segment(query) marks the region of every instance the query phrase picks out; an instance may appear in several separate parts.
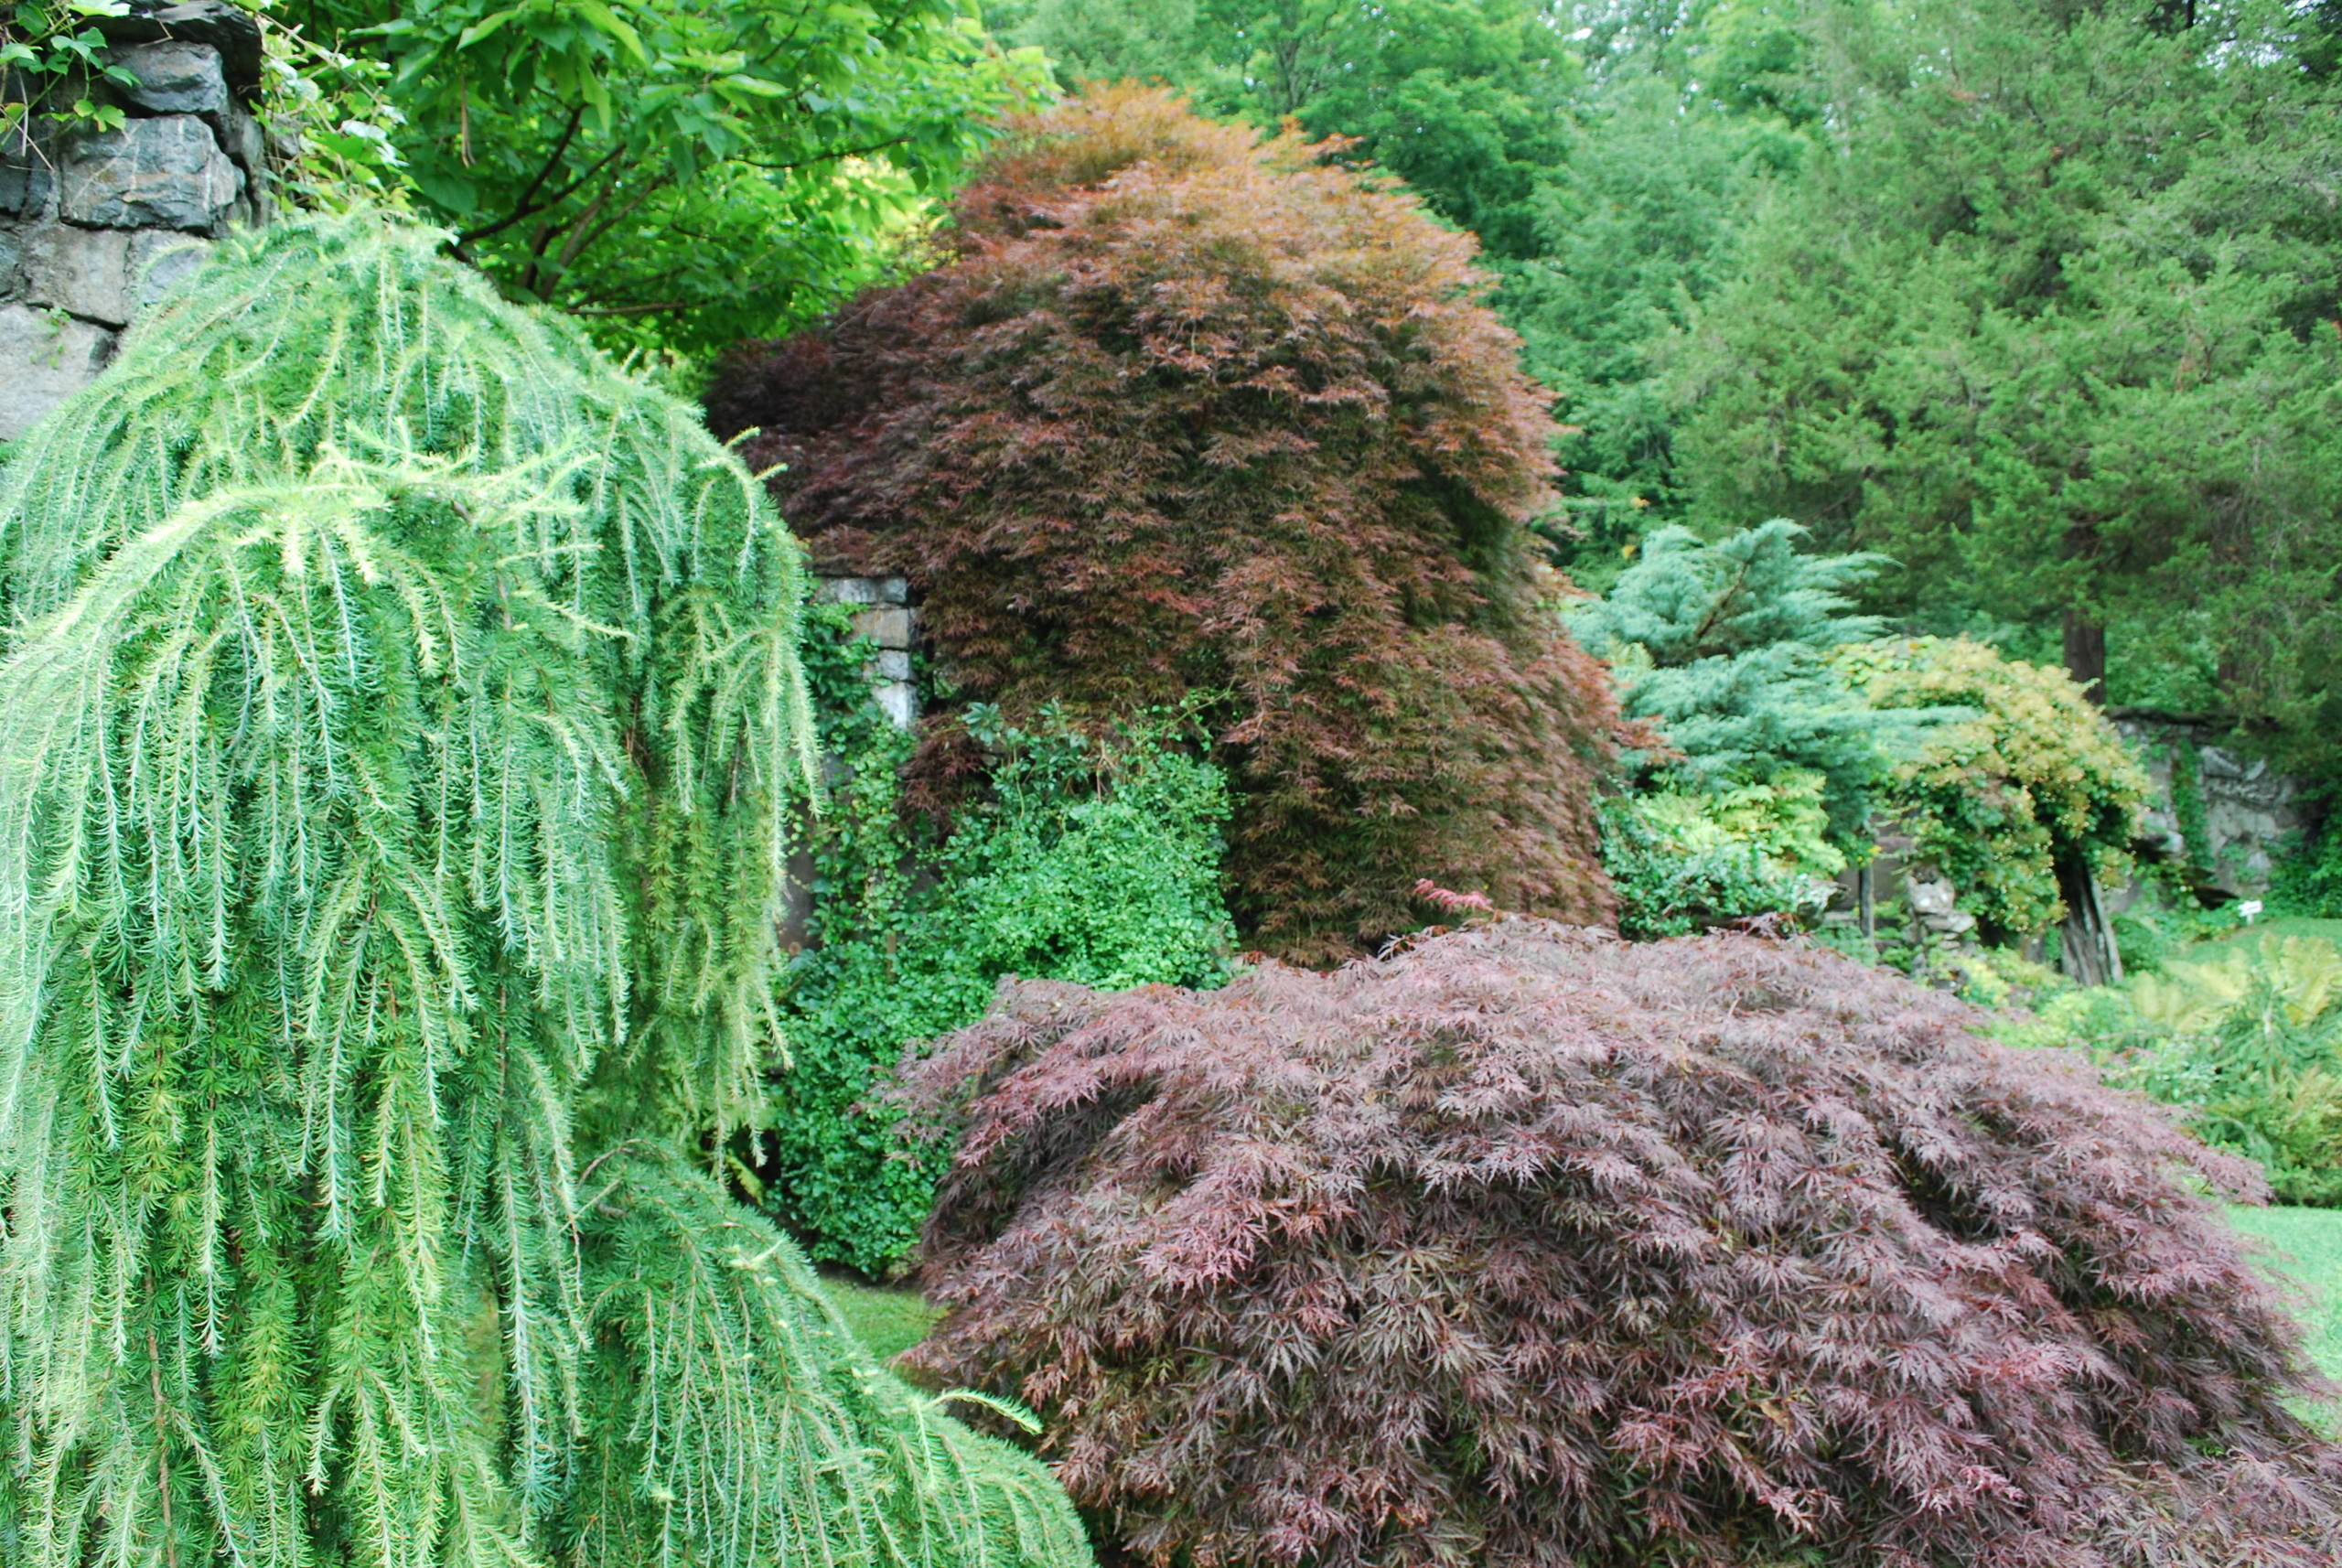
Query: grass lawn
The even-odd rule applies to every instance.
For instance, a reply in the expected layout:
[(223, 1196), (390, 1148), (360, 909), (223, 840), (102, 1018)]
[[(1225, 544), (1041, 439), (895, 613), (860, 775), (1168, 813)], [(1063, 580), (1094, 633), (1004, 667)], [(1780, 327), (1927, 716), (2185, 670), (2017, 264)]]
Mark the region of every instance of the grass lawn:
[[(2199, 949), (2236, 944), (2256, 943), (2270, 937), (2307, 937), (2324, 939), (2342, 948), (2342, 919), (2303, 917), (2277, 917), (2258, 920), (2253, 925), (2210, 940), (2199, 945)], [(2183, 951), (2173, 956), (2183, 959), (2191, 955)]]
[(2269, 1260), (2313, 1298), (2303, 1308), (2313, 1354), (2328, 1376), (2342, 1381), (2342, 1210), (2294, 1208), (2236, 1208), (2229, 1213), (2239, 1230), (2267, 1243)]
[(850, 1329), (873, 1355), (884, 1362), (923, 1338), (938, 1315), (915, 1291), (869, 1285), (838, 1274), (823, 1273), (822, 1283)]

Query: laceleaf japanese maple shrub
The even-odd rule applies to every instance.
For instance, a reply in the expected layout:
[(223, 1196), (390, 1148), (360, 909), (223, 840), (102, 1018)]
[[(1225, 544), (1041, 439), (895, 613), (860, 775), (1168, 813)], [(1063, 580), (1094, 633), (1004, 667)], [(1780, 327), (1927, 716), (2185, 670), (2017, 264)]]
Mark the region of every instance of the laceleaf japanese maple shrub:
[[(1322, 147), (1203, 121), (1161, 92), (1112, 88), (1024, 121), (954, 207), (942, 265), (908, 282), (865, 295), (817, 331), (739, 351), (719, 378), (709, 408), (719, 434), (758, 428), (747, 446), (818, 559), (910, 577), (957, 700), (996, 703), (1014, 718), (1052, 699), (1103, 717), (1199, 697), (1236, 798), (1229, 867), (1234, 914), (1255, 941), (1305, 958), (1343, 951), (1421, 923), (1411, 890), (1424, 876), (1538, 913), (1606, 919), (1589, 777), (1613, 720), (1602, 671), (1559, 630), (1523, 521), (1549, 503), (1551, 421), (1485, 296), (1469, 239), (1437, 227), (1409, 195), (1321, 161)], [(932, 718), (915, 783), (948, 789), (973, 762), (947, 703)]]
[(1026, 1400), (1046, 1413), (1045, 1453), (1109, 1538), (1143, 1563), (1342, 1568), (1832, 1563), (2000, 1568), (2332, 1563), (2342, 1550), (2342, 1458), (2286, 1406), (2308, 1383), (2294, 1329), (2200, 1189), (2254, 1191), (2259, 1178), (2066, 1062), (1981, 1041), (1963, 1004), (1821, 950), (1735, 935), (1629, 945), (1585, 930), (1512, 918), (1321, 975), (1268, 963), (1212, 994), (1158, 987), (1113, 996), (1027, 982), (908, 1079), (921, 1112), (967, 1130), (927, 1237), (929, 1294), (948, 1314), (914, 1359), (928, 1375)]

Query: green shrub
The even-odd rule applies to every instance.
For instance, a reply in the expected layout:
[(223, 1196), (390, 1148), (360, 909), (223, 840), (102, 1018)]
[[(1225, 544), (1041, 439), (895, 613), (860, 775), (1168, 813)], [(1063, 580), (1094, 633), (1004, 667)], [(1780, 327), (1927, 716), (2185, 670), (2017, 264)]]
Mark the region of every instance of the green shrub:
[(2065, 917), (2057, 865), (2077, 861), (2102, 879), (2128, 870), (2127, 850), (2146, 790), (2145, 777), (2103, 714), (2062, 671), (2004, 658), (1983, 644), (1964, 639), (1893, 639), (1843, 649), (1835, 661), (1871, 704), (1879, 709), (1967, 710), (1966, 717), (1932, 726), (1896, 769), (1883, 794), (1917, 839), (1913, 858), (1940, 869), (1961, 890), (1961, 901), (1991, 942), (2041, 930)]
[(2316, 830), (2302, 834), (2285, 845), (2277, 858), (2268, 902), (2280, 914), (2314, 918), (2342, 918), (2342, 809), (2330, 808)]
[(1847, 865), (1845, 855), (1831, 843), (1821, 800), (1825, 781), (1817, 774), (1787, 772), (1769, 784), (1744, 784), (1714, 790), (1664, 789), (1607, 800), (1603, 808), (1603, 859), (1618, 900), (1620, 934), (1636, 939), (1681, 935), (1764, 915), (1811, 916), (1829, 901), (1832, 878)]
[(894, 1133), (897, 1113), (868, 1101), (906, 1048), (981, 1017), (1003, 976), (1067, 979), (1109, 991), (1154, 983), (1210, 984), (1224, 977), (1233, 938), (1218, 872), (1230, 803), (1220, 770), (1176, 748), (1168, 723), (1138, 724), (1101, 741), (1052, 716), (1024, 731), (981, 705), (966, 713), (973, 738), (991, 758), (992, 800), (962, 812), (948, 837), (924, 840), (904, 822), (897, 779), (912, 742), (869, 706), (860, 673), (862, 650), (833, 628), (826, 653), (814, 656), (818, 689), (835, 695), (828, 735), (846, 766), (812, 832), (818, 897), (810, 946), (792, 966), (784, 1004), (791, 1066), (760, 1176), (767, 1205), (820, 1256), (878, 1275), (890, 1270), (916, 1240), (948, 1150), (905, 1153)]
[(1877, 637), (1885, 623), (1851, 613), (1850, 594), (1875, 574), (1882, 558), (1868, 555), (1811, 556), (1799, 548), (1806, 531), (1787, 520), (1777, 519), (1706, 543), (1683, 527), (1661, 528), (1644, 541), (1639, 557), (1606, 596), (1573, 610), (1568, 622), (1582, 644), (1612, 664), (1623, 714), (1649, 721), (1665, 739), (1666, 751), (1628, 759), (1679, 789), (1714, 790), (1792, 773), (1819, 779), (1829, 824), (1842, 845), (1854, 844), (1889, 760), (1885, 744), (1914, 726), (1914, 715), (1882, 716), (1866, 705), (1832, 656), (1836, 648)]

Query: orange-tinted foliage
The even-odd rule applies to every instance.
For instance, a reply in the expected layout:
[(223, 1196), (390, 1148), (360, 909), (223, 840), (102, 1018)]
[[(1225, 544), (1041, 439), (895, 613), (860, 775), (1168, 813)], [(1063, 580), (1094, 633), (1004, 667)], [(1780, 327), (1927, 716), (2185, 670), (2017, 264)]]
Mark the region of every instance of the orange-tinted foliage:
[[(1023, 711), (1055, 696), (1099, 718), (1200, 694), (1239, 801), (1230, 855), (1234, 908), (1255, 940), (1291, 956), (1322, 958), (1419, 925), (1418, 880), (1491, 895), (1499, 905), (1589, 921), (1609, 918), (1589, 806), (1614, 717), (1602, 670), (1559, 632), (1522, 521), (1548, 501), (1550, 421), (1507, 332), (1486, 307), (1469, 240), (1434, 225), (1413, 199), (1320, 163), (1309, 145), (1204, 122), (1162, 93), (1103, 89), (1026, 124), (957, 205), (942, 266), (859, 299), (821, 330), (734, 355), (710, 401), (719, 432), (761, 427), (746, 452), (757, 467), (786, 463), (776, 493), (818, 559), (912, 578), (940, 660), (961, 696)], [(946, 709), (929, 726), (919, 783), (940, 799), (972, 761)]]
[(908, 1078), (914, 1108), (967, 1124), (929, 1235), (929, 1294), (948, 1314), (914, 1361), (933, 1378), (1025, 1400), (1045, 1414), (1043, 1450), (1110, 1538), (1143, 1563), (1333, 1568), (1725, 1568), (1818, 1563), (1907, 1568), (2325, 1568), (2342, 1560), (2342, 1449), (2315, 1438), (2286, 1407), (2306, 1383), (2296, 1331), (2196, 1183), (2257, 1189), (2257, 1173), (2190, 1142), (2143, 1103), (2100, 1088), (2081, 1063), (1981, 1042), (1972, 1010), (1892, 974), (1800, 946), (1735, 936), (1630, 944), (1542, 922), (1505, 920), (1325, 975), (1269, 964), (1211, 993), (1026, 983)]

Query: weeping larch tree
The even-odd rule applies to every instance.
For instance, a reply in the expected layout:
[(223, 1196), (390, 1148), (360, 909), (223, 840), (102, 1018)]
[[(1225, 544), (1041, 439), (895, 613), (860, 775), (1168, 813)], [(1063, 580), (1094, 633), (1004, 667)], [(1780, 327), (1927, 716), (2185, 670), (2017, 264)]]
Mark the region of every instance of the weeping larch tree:
[(789, 1242), (728, 1199), (693, 1153), (749, 1119), (768, 1055), (785, 807), (810, 759), (796, 648), (800, 555), (757, 487), (678, 403), (609, 370), (563, 325), (503, 305), (421, 235), (363, 220), (300, 222), (238, 242), (145, 320), (110, 372), (26, 440), (0, 482), (0, 555), (14, 631), (0, 683), (0, 1193), (5, 1207), (0, 1559), (17, 1568), (747, 1564), (1088, 1563), (1080, 1529), (1046, 1473), (877, 1369), (852, 1342)]

